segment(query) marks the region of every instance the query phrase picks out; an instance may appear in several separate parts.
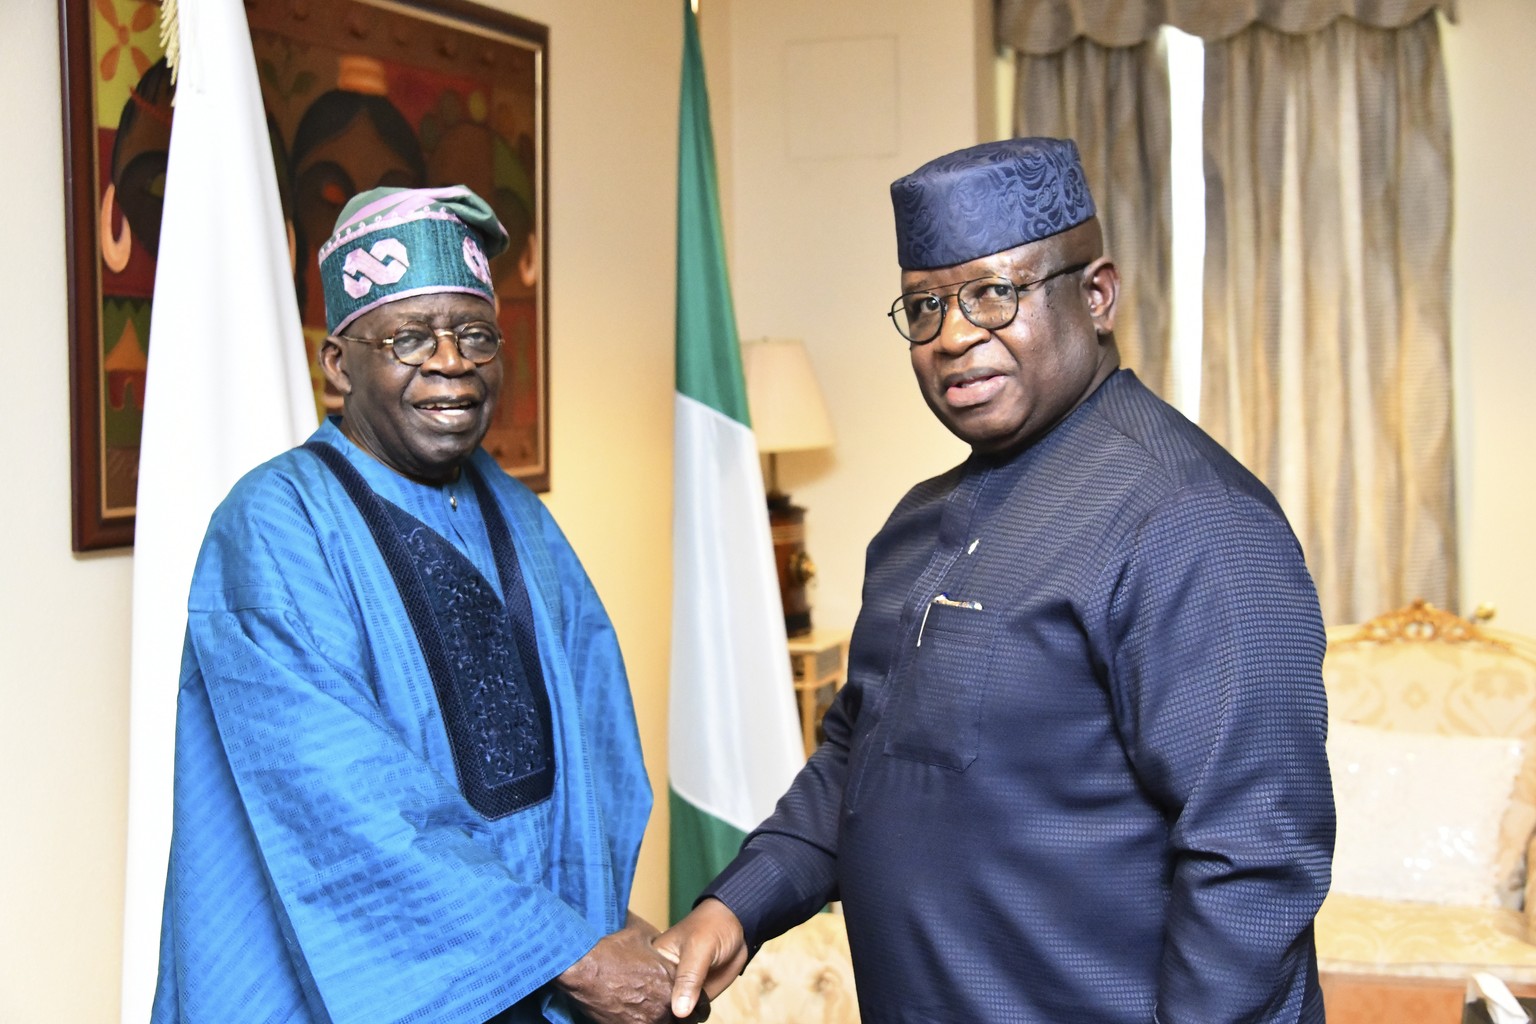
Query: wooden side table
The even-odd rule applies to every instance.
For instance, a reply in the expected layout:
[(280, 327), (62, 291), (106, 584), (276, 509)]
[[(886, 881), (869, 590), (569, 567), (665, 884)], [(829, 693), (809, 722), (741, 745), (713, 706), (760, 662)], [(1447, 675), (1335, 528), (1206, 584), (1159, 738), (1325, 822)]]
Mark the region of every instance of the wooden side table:
[(802, 729), (802, 736), (806, 757), (810, 756), (822, 739), (821, 722), (837, 691), (845, 682), (849, 631), (836, 629), (814, 628), (811, 633), (788, 639), (788, 650)]
[[(1488, 1024), (1490, 1017), (1481, 1002), (1465, 1003), (1466, 978), (1397, 977), (1378, 975), (1341, 973), (1324, 970), (1319, 974), (1329, 1024), (1451, 1024), (1459, 1020), (1467, 1024)], [(1510, 990), (1528, 1010), (1536, 1007), (1536, 986), (1528, 983), (1509, 983)]]

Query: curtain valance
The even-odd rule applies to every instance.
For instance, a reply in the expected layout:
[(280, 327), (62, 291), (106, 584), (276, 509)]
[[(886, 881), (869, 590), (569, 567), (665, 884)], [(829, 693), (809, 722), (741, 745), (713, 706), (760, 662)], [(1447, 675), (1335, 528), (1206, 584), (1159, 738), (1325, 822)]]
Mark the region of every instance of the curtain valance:
[(1412, 23), (1431, 10), (1439, 10), (1454, 22), (1457, 0), (996, 0), (996, 42), (1028, 55), (1054, 55), (1081, 37), (1107, 47), (1134, 46), (1153, 37), (1164, 23), (1209, 41), (1225, 39), (1255, 23), (1289, 34), (1309, 34), (1320, 30), (1342, 16), (1374, 28), (1398, 28)]

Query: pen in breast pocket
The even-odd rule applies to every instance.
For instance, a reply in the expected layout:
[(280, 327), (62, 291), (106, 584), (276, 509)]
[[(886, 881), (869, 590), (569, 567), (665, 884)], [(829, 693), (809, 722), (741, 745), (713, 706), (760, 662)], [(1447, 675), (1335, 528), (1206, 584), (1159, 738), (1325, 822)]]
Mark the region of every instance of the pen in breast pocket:
[(982, 604), (977, 601), (968, 601), (952, 599), (945, 594), (938, 594), (930, 602), (925, 611), (917, 637), (916, 646), (920, 647), (927, 620), (932, 608), (937, 605), (972, 610), (982, 610)]

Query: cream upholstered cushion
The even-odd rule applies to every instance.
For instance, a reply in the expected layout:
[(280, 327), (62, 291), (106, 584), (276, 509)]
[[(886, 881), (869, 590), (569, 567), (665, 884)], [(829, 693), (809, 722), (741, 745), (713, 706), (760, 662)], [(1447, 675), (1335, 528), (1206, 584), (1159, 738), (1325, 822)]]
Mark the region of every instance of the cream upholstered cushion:
[(1524, 756), (1522, 741), (1509, 738), (1392, 731), (1344, 722), (1332, 723), (1328, 743), (1338, 823), (1332, 891), (1375, 898), (1490, 907), (1499, 906), (1500, 866), (1498, 862), (1500, 830)]
[(841, 914), (821, 913), (772, 941), (766, 942), (744, 972), (712, 1005), (710, 1022), (717, 1024), (857, 1024), (859, 1016), (846, 930)]
[(1346, 640), (1359, 626), (1332, 630), (1324, 669), (1331, 719), (1392, 730), (1450, 735), (1511, 737), (1525, 740), (1524, 762), (1500, 825), (1500, 836), (1496, 856), (1498, 901), (1515, 909), (1523, 906), (1526, 848), (1536, 827), (1536, 743), (1528, 742), (1536, 733), (1536, 665), (1501, 648), (1497, 631), (1485, 630), (1491, 642), (1435, 642), (1351, 643)]

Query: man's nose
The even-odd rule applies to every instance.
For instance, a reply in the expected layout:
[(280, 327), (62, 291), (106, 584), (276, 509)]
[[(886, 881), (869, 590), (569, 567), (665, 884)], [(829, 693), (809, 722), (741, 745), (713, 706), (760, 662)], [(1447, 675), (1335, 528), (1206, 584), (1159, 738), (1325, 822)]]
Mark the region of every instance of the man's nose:
[(459, 347), (457, 335), (451, 330), (439, 329), (434, 331), (437, 341), (436, 348), (432, 354), (421, 366), (422, 371), (438, 373), (449, 376), (456, 376), (472, 371), (476, 364), (464, 357)]
[(939, 334), (930, 344), (937, 346), (949, 352), (959, 353), (987, 339), (990, 335), (989, 330), (977, 326), (968, 319), (961, 308), (958, 295), (950, 298), (946, 304)]

